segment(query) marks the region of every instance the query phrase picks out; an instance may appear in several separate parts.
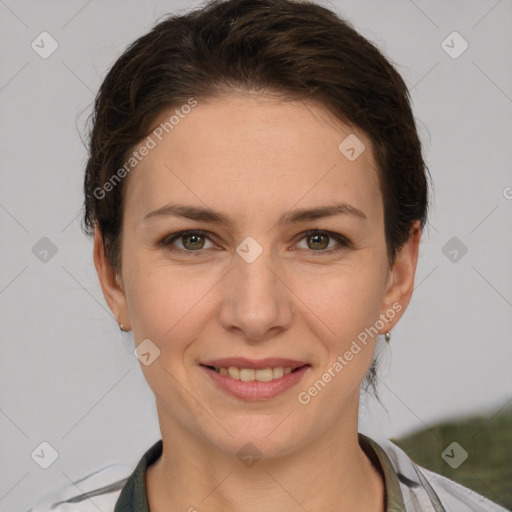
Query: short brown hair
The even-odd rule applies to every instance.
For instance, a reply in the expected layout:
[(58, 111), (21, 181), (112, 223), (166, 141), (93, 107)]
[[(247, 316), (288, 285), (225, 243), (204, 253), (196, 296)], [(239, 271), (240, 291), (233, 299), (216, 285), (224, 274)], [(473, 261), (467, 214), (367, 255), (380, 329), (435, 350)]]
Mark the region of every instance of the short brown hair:
[(409, 238), (412, 221), (419, 220), (422, 230), (426, 222), (428, 203), (428, 170), (422, 157), (422, 150), (411, 107), (409, 92), (401, 76), (376, 46), (357, 32), (350, 23), (328, 9), (310, 1), (274, 0), (212, 0), (201, 8), (183, 15), (169, 15), (149, 32), (133, 42), (114, 64), (104, 80), (95, 99), (84, 185), (85, 194), (83, 228), (86, 235), (92, 235), (95, 223), (99, 225), (108, 261), (117, 272), (121, 271), (121, 241), (125, 179), (101, 198), (97, 193), (122, 166), (133, 148), (149, 134), (156, 119), (169, 109), (184, 104), (192, 97), (198, 100), (235, 90), (262, 90), (280, 94), (283, 98), (313, 100), (325, 107), (347, 125), (360, 128), (372, 142), (383, 200), (386, 245), (390, 266), (394, 261), (397, 252)]

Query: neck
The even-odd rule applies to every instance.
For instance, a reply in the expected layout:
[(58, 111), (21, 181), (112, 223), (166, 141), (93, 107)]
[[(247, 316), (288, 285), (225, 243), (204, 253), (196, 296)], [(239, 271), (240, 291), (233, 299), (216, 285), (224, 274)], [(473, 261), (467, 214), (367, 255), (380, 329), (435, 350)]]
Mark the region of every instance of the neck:
[(162, 456), (147, 469), (146, 483), (150, 512), (188, 511), (213, 512), (226, 509), (235, 512), (257, 512), (272, 509), (284, 512), (295, 512), (301, 509), (314, 512), (336, 509), (340, 510), (385, 512), (385, 490), (382, 477), (358, 444), (357, 419), (353, 424), (336, 422), (328, 431), (308, 444), (279, 458), (262, 458), (252, 465), (245, 466), (236, 455), (226, 454), (167, 417), (163, 411), (159, 410), (163, 447)]

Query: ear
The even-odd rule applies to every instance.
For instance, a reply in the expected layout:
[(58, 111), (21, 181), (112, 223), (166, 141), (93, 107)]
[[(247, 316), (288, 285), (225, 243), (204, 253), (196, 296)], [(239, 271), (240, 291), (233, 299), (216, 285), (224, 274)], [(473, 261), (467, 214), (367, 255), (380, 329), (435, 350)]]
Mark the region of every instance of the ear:
[(421, 233), (420, 223), (417, 219), (412, 225), (408, 241), (402, 247), (397, 254), (393, 266), (391, 267), (381, 310), (381, 318), (388, 321), (382, 331), (382, 335), (394, 327), (405, 311), (410, 301), (414, 287), (414, 281), (417, 264), (420, 239)]
[(94, 245), (93, 256), (96, 269), (104, 297), (118, 324), (123, 324), (124, 330), (131, 330), (124, 288), (121, 276), (115, 272), (106, 257), (103, 241), (98, 225), (96, 223), (94, 234)]

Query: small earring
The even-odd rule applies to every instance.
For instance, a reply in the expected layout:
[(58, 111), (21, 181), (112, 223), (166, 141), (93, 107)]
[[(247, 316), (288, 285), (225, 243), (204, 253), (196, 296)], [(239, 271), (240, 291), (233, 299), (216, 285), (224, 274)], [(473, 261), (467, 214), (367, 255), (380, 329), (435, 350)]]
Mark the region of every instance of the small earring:
[(118, 325), (120, 326), (119, 327), (121, 331), (126, 332), (126, 330), (124, 328), (122, 323)]
[(389, 331), (385, 333), (385, 340), (388, 344), (389, 343), (391, 338), (391, 334)]

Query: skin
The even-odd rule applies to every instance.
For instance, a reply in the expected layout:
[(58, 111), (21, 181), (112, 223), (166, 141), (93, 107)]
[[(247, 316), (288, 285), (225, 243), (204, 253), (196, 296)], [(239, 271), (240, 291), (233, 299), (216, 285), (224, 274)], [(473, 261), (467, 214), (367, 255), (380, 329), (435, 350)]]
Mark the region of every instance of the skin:
[[(105, 298), (117, 321), (132, 330), (136, 346), (147, 337), (160, 349), (160, 356), (142, 370), (155, 396), (164, 449), (161, 458), (149, 468), (146, 479), (151, 512), (178, 510), (219, 511), (280, 511), (384, 510), (385, 490), (381, 476), (357, 443), (359, 387), (372, 361), (377, 335), (306, 405), (299, 403), (296, 395), (312, 386), (362, 332), (398, 303), (402, 308), (379, 332), (391, 330), (404, 312), (412, 295), (421, 232), (417, 221), (391, 268), (386, 256), (383, 204), (370, 142), (363, 132), (340, 122), (319, 105), (279, 100), (259, 93), (229, 93), (200, 103), (141, 161), (128, 177), (123, 224), (122, 273), (117, 275), (107, 263), (98, 229), (95, 234), (94, 261)], [(217, 388), (199, 362), (229, 356), (294, 358), (312, 365), (298, 385), (274, 398), (253, 402), (232, 397)], [(144, 221), (146, 213), (176, 202), (216, 210), (234, 219), (232, 228), (208, 222), (166, 216)], [(277, 226), (279, 215), (296, 209), (330, 205), (343, 201), (365, 212), (366, 220), (347, 214)], [(355, 161), (349, 161), (337, 147), (351, 132), (364, 142), (366, 149)], [(248, 235), (254, 238), (264, 251), (253, 263), (247, 263), (235, 250)], [(236, 453), (249, 441), (261, 451), (263, 457), (250, 469), (241, 463)], [(206, 230), (211, 238), (177, 238), (168, 248), (157, 245), (160, 240), (181, 230)], [(303, 233), (314, 228), (340, 234), (351, 240), (348, 248), (326, 235), (319, 240)]]

